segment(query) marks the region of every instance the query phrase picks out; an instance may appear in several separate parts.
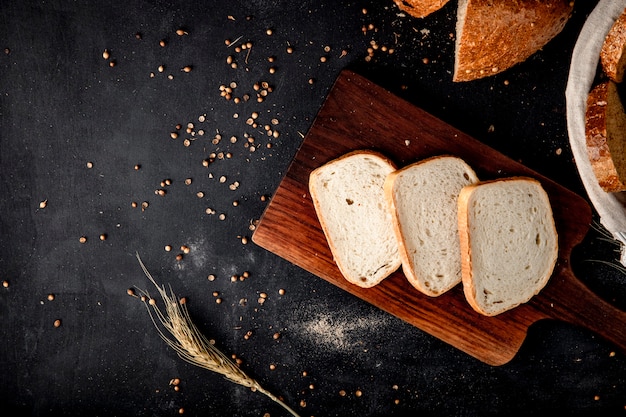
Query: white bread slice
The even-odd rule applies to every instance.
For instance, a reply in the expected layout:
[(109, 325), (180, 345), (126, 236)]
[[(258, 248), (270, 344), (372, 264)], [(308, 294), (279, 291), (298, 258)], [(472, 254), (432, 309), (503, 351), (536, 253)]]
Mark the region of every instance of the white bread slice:
[(626, 53), (624, 53), (626, 49), (626, 8), (614, 23), (606, 36), (601, 49), (600, 56), (601, 65), (603, 70), (608, 77), (615, 82), (619, 83), (623, 81), (625, 70), (626, 72)]
[(417, 18), (423, 18), (437, 11), (447, 4), (449, 0), (394, 0), (399, 9), (404, 11)]
[(626, 190), (626, 115), (616, 83), (608, 79), (594, 87), (588, 96), (585, 118), (586, 146), (589, 159), (599, 185), (605, 192), (618, 192)]
[(561, 32), (569, 18), (573, 8), (573, 2), (569, 0), (459, 0), (457, 12), (455, 58), (453, 81), (470, 81), (499, 73), (525, 60)]
[(558, 251), (558, 239), (549, 198), (538, 180), (524, 177), (514, 177), (466, 186), (459, 195), (459, 230), (461, 247), (462, 279), (465, 296), (474, 310), (486, 316), (495, 316), (528, 301), (547, 284), (556, 263)]
[(461, 267), (457, 212), (458, 195), (463, 187), (478, 182), (478, 178), (472, 168), (461, 159), (453, 156), (437, 156), (413, 164), (391, 173), (385, 181), (385, 196), (394, 219), (394, 230), (398, 239), (403, 272), (408, 280), (416, 289), (429, 296), (439, 296), (461, 282)]
[(347, 281), (364, 288), (375, 286), (400, 267), (401, 261), (398, 252), (398, 245), (391, 224), (391, 216), (385, 202), (383, 187), (386, 176), (397, 168), (390, 160), (375, 152), (366, 150), (357, 150), (331, 161), (312, 171), (309, 178), (309, 190), (319, 220), (338, 268)]

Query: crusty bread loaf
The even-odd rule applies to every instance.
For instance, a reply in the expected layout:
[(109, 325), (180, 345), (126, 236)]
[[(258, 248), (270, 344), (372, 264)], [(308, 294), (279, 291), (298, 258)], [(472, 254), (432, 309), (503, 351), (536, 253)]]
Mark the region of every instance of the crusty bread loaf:
[(368, 288), (378, 284), (385, 278), (400, 267), (401, 261), (398, 251), (398, 246), (391, 223), (391, 216), (385, 203), (383, 187), (385, 179), (396, 167), (390, 160), (375, 152), (360, 149), (329, 162), (311, 172), (309, 179), (309, 189), (316, 212), (337, 266), (347, 281), (364, 288)]
[(624, 73), (626, 66), (626, 53), (624, 53), (626, 46), (626, 11), (625, 9), (614, 23), (606, 36), (601, 49), (600, 56), (601, 65), (604, 72), (611, 80), (619, 83), (623, 81)]
[(393, 0), (400, 9), (408, 13), (414, 17), (421, 18), (425, 17), (437, 11), (443, 7), (450, 0)]
[(617, 192), (626, 190), (626, 114), (615, 82), (608, 80), (595, 86), (588, 96), (585, 123), (587, 152), (594, 173), (601, 188), (607, 192)]
[(402, 268), (407, 279), (416, 288), (428, 296), (439, 296), (461, 282), (461, 266), (457, 214), (457, 201), (459, 193), (463, 187), (477, 182), (478, 178), (472, 168), (459, 158), (451, 156), (438, 156), (415, 163), (390, 174), (385, 182), (385, 196), (390, 207), (402, 262)]
[(496, 74), (505, 70), (516, 64), (525, 60), (561, 32), (569, 18), (573, 7), (573, 1), (567, 0), (459, 0), (457, 14), (455, 62), (453, 81), (468, 81)]
[(547, 284), (556, 263), (558, 251), (558, 239), (549, 198), (538, 180), (522, 177), (513, 177), (467, 186), (460, 192), (458, 204), (463, 289), (468, 302), (479, 313), (489, 316), (497, 315), (528, 301)]

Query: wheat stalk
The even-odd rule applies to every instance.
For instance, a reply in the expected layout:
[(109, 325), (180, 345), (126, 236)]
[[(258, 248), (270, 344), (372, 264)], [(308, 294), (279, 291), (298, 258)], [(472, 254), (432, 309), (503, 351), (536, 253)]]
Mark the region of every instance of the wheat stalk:
[[(186, 304), (180, 302), (171, 289), (168, 293), (163, 286), (158, 285), (137, 254), (137, 258), (144, 273), (153, 284), (159, 293), (164, 304), (164, 311), (159, 308), (155, 299), (151, 298), (147, 291), (141, 290), (142, 298), (146, 304), (151, 319), (162, 339), (184, 360), (192, 364), (220, 374), (232, 382), (249, 388), (253, 391), (262, 393), (281, 406), (293, 416), (299, 417), (297, 413), (277, 397), (265, 389), (254, 379), (250, 377), (244, 372), (206, 338), (191, 320)], [(166, 333), (172, 336), (168, 337)]]

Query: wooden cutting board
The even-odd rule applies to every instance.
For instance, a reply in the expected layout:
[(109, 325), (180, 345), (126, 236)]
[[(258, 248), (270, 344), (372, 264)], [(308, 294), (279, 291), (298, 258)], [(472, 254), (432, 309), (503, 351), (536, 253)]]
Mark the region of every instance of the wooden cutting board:
[[(569, 262), (572, 250), (585, 236), (591, 221), (591, 208), (581, 197), (472, 138), (351, 71), (343, 71), (338, 78), (279, 187), (265, 211), (253, 236), (253, 241), (260, 246), (370, 303), (408, 322), (488, 364), (501, 365), (511, 360), (518, 351), (527, 334), (528, 327), (538, 320), (552, 318), (589, 328), (626, 351), (626, 314), (600, 299), (574, 276)], [(385, 154), (401, 167), (428, 157), (445, 154), (461, 157), (473, 167), (481, 180), (520, 175), (532, 176), (540, 181), (550, 197), (559, 237), (559, 258), (553, 274), (547, 286), (528, 303), (495, 317), (486, 317), (475, 312), (467, 303), (460, 285), (442, 296), (432, 298), (421, 294), (408, 283), (400, 269), (374, 288), (364, 289), (348, 283), (337, 268), (318, 220), (308, 190), (308, 176), (312, 170), (337, 157), (355, 149), (371, 149)]]

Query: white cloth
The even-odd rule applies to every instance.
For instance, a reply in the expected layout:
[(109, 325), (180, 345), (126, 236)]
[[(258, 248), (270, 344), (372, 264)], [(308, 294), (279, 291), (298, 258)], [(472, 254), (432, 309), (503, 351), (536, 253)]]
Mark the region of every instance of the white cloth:
[(615, 21), (626, 7), (626, 0), (601, 0), (589, 16), (580, 33), (573, 52), (566, 91), (567, 123), (570, 144), (582, 182), (593, 205), (600, 217), (600, 222), (613, 236), (621, 245), (621, 263), (626, 267), (626, 251), (624, 250), (626, 243), (626, 193), (606, 193), (599, 186), (587, 155), (585, 133), (585, 117), (587, 96), (592, 87), (598, 66), (600, 51), (606, 35)]

